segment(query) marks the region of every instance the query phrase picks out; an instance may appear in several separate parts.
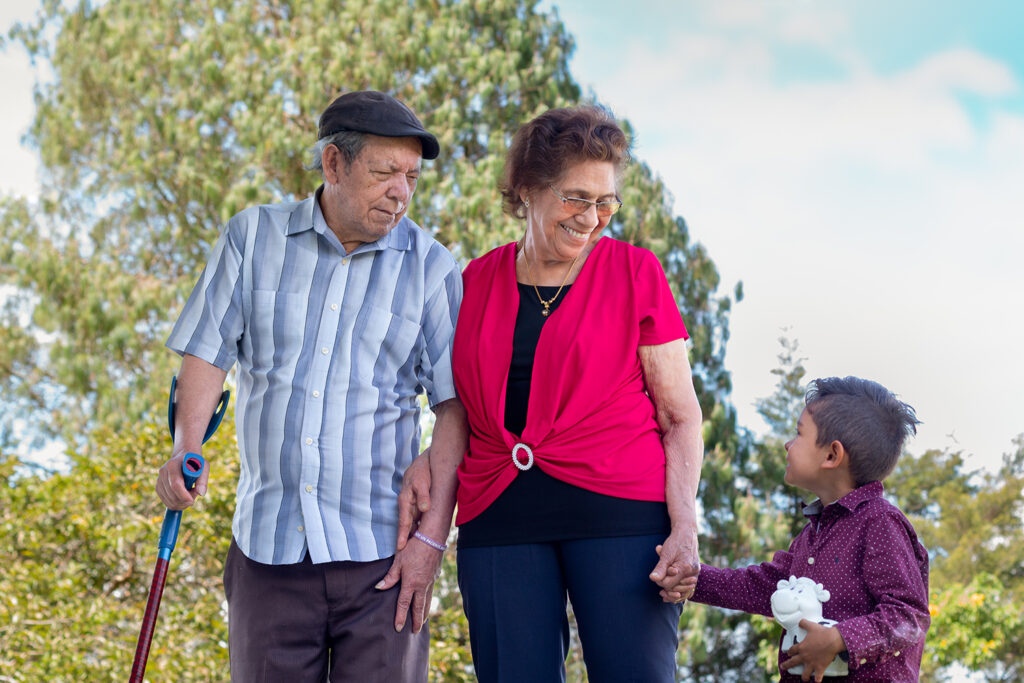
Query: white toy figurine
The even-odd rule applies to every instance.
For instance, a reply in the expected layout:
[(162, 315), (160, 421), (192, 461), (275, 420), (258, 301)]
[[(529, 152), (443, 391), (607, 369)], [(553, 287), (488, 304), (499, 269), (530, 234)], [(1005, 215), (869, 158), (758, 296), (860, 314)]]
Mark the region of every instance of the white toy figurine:
[[(777, 590), (771, 595), (771, 605), (773, 616), (785, 629), (782, 645), (783, 653), (806, 636), (806, 631), (799, 627), (799, 622), (804, 618), (824, 626), (832, 627), (838, 622), (823, 618), (822, 603), (829, 600), (831, 594), (820, 584), (807, 577), (799, 577), (791, 576), (789, 580), (780, 580), (777, 585)], [(824, 676), (846, 676), (849, 672), (848, 663), (836, 657), (826, 669)], [(789, 669), (789, 673), (799, 675), (803, 673), (803, 664)]]

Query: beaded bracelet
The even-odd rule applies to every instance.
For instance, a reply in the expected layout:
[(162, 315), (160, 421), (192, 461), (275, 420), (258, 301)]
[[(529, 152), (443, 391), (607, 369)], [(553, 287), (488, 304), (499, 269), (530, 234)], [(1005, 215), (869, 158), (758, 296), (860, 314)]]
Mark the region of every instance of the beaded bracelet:
[(443, 552), (447, 549), (447, 545), (439, 542), (423, 534), (418, 530), (413, 533), (414, 537), (429, 546)]

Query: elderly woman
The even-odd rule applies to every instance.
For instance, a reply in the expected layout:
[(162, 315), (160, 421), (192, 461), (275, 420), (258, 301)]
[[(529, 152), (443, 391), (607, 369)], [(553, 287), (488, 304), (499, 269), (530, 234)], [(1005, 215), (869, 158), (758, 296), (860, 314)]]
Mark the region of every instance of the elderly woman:
[[(692, 591), (697, 564), (695, 499), (702, 456), (701, 417), (684, 345), (687, 333), (660, 264), (653, 253), (600, 234), (620, 207), (616, 184), (628, 158), (628, 138), (607, 112), (594, 106), (549, 110), (517, 131), (508, 154), (501, 189), (507, 214), (526, 221), (524, 236), (469, 263), (463, 274), (465, 292), (452, 351), (456, 385), (468, 415), (469, 448), (458, 469), (458, 578), (468, 620), (476, 674), (481, 682), (564, 681), (569, 634), (565, 600), (571, 600), (590, 681), (674, 681), (680, 601)], [(435, 490), (452, 490), (456, 463), (430, 462)]]

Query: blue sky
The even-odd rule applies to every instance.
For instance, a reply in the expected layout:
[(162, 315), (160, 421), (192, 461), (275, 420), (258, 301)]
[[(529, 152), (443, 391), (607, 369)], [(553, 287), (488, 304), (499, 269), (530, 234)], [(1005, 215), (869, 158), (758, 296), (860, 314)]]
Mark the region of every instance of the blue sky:
[(579, 82), (636, 128), (636, 154), (666, 181), (695, 238), (705, 244), (719, 267), (725, 291), (742, 279), (747, 298), (734, 309), (727, 359), (742, 424), (762, 430), (753, 402), (771, 393), (780, 333), (799, 340), (810, 376), (855, 374), (883, 382), (915, 407), (924, 422), (909, 449), (948, 448), (965, 452), (972, 466), (995, 467), (1024, 427), (1024, 276), (1020, 258), (1024, 250), (1024, 51), (1019, 48), (1019, 30), (1024, 24), (1024, 3), (1012, 1), (833, 0), (745, 1), (736, 0), (616, 2), (601, 0), (552, 0), (541, 7), (555, 6), (578, 45), (570, 67)]
[[(724, 292), (742, 279), (747, 298), (734, 309), (727, 358), (742, 425), (763, 430), (752, 402), (771, 393), (780, 333), (799, 339), (810, 376), (856, 374), (883, 382), (915, 407), (925, 423), (909, 447), (962, 449), (972, 465), (994, 467), (1024, 425), (1024, 267), (1024, 51), (1014, 44), (1024, 23), (1024, 4), (1015, 0), (857, 0), (651, 0), (627, 3), (602, 0), (544, 0), (540, 9), (555, 7), (578, 44), (571, 66), (577, 80), (636, 128), (635, 154), (664, 179), (695, 238), (707, 246), (722, 275)], [(30, 122), (32, 73), (21, 54), (0, 52), (0, 191), (36, 194), (35, 157), (17, 143)], [(31, 15), (35, 2), (0, 7), (0, 27)]]

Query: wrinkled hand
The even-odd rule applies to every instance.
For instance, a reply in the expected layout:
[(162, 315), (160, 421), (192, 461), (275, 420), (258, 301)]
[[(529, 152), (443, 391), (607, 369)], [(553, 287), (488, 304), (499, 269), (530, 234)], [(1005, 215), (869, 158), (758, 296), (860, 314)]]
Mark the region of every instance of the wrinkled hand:
[[(655, 573), (660, 573), (657, 569), (651, 573), (650, 579), (663, 588), (658, 592), (663, 602), (678, 604), (690, 598), (694, 594), (698, 579), (699, 563), (695, 569), (684, 570), (676, 564), (670, 564), (665, 572), (665, 576), (660, 579), (655, 578)], [(661, 557), (663, 545), (657, 545), (656, 550)]]
[(660, 559), (648, 577), (662, 589), (659, 594), (664, 602), (679, 603), (692, 596), (695, 589), (700, 566), (697, 550), (697, 537), (695, 529), (687, 529), (680, 531), (674, 530), (662, 545), (655, 547)]
[(182, 510), (192, 506), (197, 497), (205, 495), (207, 488), (210, 467), (208, 463), (204, 468), (194, 487), (190, 490), (186, 490), (182, 470), (182, 464), (186, 454), (180, 453), (170, 458), (159, 470), (155, 489), (162, 502), (171, 510)]
[(396, 552), (393, 564), (385, 576), (375, 587), (379, 590), (388, 590), (400, 584), (395, 621), (395, 631), (402, 631), (411, 610), (413, 633), (418, 633), (425, 622), (428, 614), (434, 582), (439, 575), (443, 552), (417, 541), (409, 544), (404, 550)]
[(845, 642), (837, 628), (820, 625), (804, 618), (798, 625), (807, 632), (803, 640), (793, 645), (787, 652), (791, 658), (781, 662), (780, 666), (787, 671), (791, 668), (803, 664), (804, 668), (800, 679), (804, 681), (814, 680), (820, 683), (823, 679), (825, 670), (839, 653), (846, 650)]
[(397, 550), (403, 550), (422, 514), (430, 509), (430, 495), (431, 479), (429, 455), (431, 451), (429, 447), (412, 462), (403, 475), (403, 485), (398, 497), (398, 508), (399, 516), (397, 544)]

